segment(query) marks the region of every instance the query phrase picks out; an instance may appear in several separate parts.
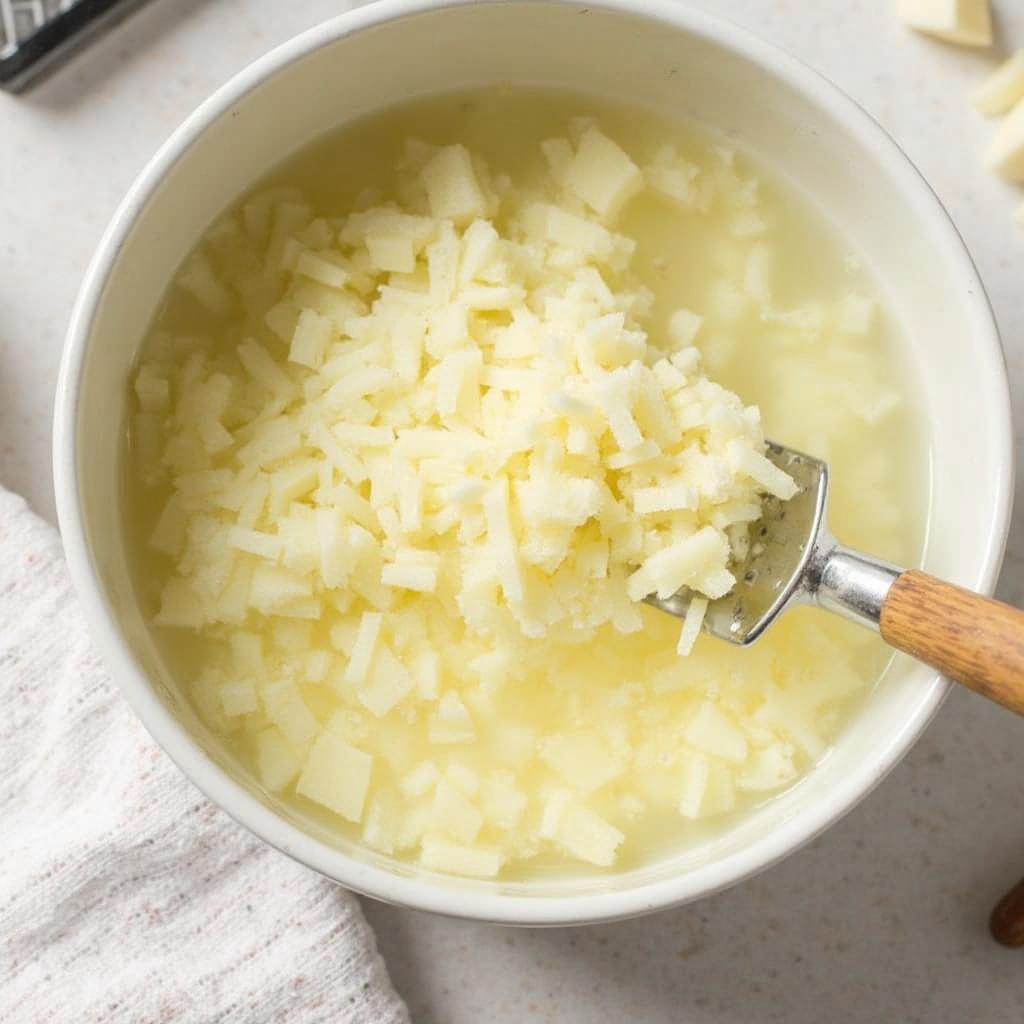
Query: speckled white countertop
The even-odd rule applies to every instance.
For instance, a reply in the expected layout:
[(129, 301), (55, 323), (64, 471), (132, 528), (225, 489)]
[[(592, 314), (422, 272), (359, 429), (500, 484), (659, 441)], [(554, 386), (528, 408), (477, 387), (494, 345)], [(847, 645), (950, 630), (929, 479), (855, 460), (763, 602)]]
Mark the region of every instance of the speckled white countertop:
[[(907, 760), (865, 803), (810, 847), (749, 883), (696, 905), (627, 923), (573, 930), (517, 931), (457, 922), (366, 903), (396, 984), (408, 1001), (416, 1024), (507, 1024), (536, 1020), (575, 1024), (695, 1024), (928, 1022), (1024, 1022), (1024, 954), (1000, 950), (986, 936), (990, 904), (1024, 872), (1024, 721), (957, 692)], [(254, 57), (315, 22), (352, 6), (340, 0), (155, 0), (36, 91), (17, 99), (0, 95), (0, 482), (25, 494), (44, 515), (53, 518), (49, 447), (51, 407), (63, 331), (86, 262), (121, 194), (156, 146), (200, 100)], [(884, 0), (703, 0), (702, 6), (719, 11), (787, 48), (836, 81), (876, 117), (917, 163), (952, 213), (980, 268), (999, 319), (1014, 387), (1018, 441), (1024, 428), (1024, 236), (1010, 221), (1016, 196), (983, 173), (979, 154), (990, 129), (968, 106), (966, 93), (993, 58), (948, 48), (902, 30)], [(1018, 510), (1001, 587), (1002, 597), (1024, 604), (1024, 507)], [(1024, 46), (1024, 7), (1016, 0), (996, 0), (1002, 47)]]

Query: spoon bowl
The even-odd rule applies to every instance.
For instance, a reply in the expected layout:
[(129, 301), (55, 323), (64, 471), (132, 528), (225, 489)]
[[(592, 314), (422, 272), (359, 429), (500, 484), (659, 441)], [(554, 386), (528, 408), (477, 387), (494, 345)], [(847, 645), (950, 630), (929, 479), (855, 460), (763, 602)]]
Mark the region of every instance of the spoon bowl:
[[(823, 461), (768, 441), (765, 455), (796, 482), (797, 492), (787, 500), (765, 495), (747, 556), (735, 570), (738, 582), (728, 594), (709, 603), (703, 618), (703, 629), (718, 638), (743, 647), (754, 643), (788, 607), (798, 604), (814, 604), (881, 633), (887, 643), (942, 671), (944, 675), (1019, 713), (1024, 715), (1024, 612), (920, 572), (903, 570), (884, 561), (840, 545), (830, 533), (827, 525), (828, 467)], [(652, 593), (645, 602), (683, 620), (694, 596), (688, 589), (663, 599)]]

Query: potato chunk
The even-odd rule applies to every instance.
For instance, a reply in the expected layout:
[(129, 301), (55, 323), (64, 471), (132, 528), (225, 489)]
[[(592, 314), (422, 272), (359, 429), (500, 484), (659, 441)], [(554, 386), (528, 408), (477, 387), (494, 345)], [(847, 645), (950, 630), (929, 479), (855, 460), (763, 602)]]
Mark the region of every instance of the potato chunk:
[(350, 821), (361, 822), (373, 761), (372, 756), (347, 744), (329, 731), (324, 731), (317, 739), (303, 768), (296, 787), (298, 793), (326, 807)]

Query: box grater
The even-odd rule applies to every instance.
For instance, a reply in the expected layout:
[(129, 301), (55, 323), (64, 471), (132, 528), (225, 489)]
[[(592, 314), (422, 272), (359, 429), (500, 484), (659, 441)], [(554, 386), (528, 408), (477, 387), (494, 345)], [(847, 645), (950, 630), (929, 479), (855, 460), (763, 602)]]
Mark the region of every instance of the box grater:
[(144, 0), (0, 0), (0, 88), (17, 93), (61, 62), (83, 43), (134, 9)]

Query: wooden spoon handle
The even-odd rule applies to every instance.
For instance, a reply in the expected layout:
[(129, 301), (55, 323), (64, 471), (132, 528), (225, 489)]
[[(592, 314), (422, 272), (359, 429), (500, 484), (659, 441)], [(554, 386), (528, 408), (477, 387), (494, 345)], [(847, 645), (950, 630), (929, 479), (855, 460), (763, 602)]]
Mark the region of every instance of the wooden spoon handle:
[(939, 670), (945, 675), (1019, 714), (1024, 715), (1024, 612), (994, 600), (972, 593), (919, 571), (908, 571), (901, 574), (891, 586), (881, 609), (880, 628), (882, 637), (892, 646), (907, 653)]

